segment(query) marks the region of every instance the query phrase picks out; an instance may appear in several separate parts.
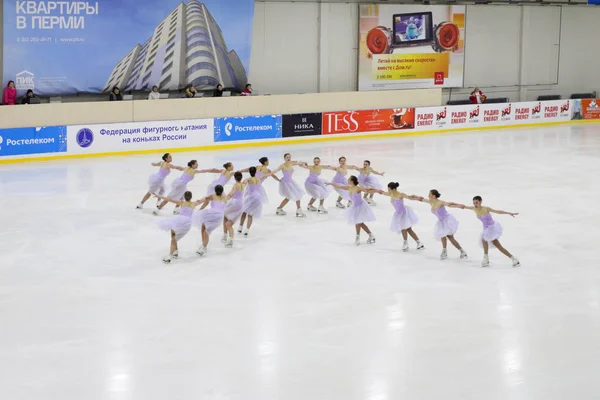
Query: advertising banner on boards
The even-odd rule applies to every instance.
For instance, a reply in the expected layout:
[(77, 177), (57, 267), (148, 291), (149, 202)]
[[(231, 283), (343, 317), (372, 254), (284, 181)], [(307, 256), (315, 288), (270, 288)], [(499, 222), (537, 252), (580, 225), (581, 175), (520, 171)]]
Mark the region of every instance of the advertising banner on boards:
[(69, 148), (69, 154), (91, 154), (134, 151), (156, 149), (171, 149), (203, 146), (213, 144), (213, 119), (199, 119), (197, 120), (161, 121), (130, 123), (122, 123), (90, 125), (68, 126), (67, 133)]
[(282, 137), (286, 138), (288, 137), (311, 136), (321, 135), (322, 113), (306, 113), (304, 114), (290, 114), (282, 116)]
[(67, 130), (65, 126), (52, 126), (48, 127), (10, 128), (4, 129), (0, 129), (0, 157), (5, 156), (30, 155), (37, 154), (62, 153), (67, 152)]
[(343, 134), (361, 132), (404, 130), (413, 129), (415, 121), (415, 108), (400, 108), (398, 109), (386, 109), (366, 110), (339, 112), (323, 113), (323, 123), (322, 132), (324, 135), (333, 134)]
[(254, 10), (254, 0), (134, 0), (130, 1), (112, 0), (4, 0), (3, 82), (14, 80), (20, 95), (30, 88), (40, 95), (63, 95), (81, 93), (108, 93), (116, 86), (123, 90), (149, 90), (156, 84), (163, 91), (176, 90), (190, 83), (199, 90), (214, 89), (219, 82), (227, 88), (242, 89), (247, 82)]
[(580, 105), (581, 103), (581, 114), (583, 119), (600, 119), (600, 99), (582, 99)]
[(462, 87), (464, 66), (465, 5), (401, 5), (361, 4), (359, 23), (359, 90), (386, 90), (416, 88), (449, 87)]
[(270, 116), (252, 116), (242, 117), (220, 118), (215, 118), (214, 138), (214, 142), (240, 141), (264, 139), (270, 139), (281, 138), (282, 134), (282, 115), (272, 115)]

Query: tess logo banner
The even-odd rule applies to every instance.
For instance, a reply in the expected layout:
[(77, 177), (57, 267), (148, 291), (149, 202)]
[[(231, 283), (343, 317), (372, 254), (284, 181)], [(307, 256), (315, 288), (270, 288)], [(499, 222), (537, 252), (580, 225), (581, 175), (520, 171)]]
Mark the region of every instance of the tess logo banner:
[(254, 9), (254, 0), (154, 0), (101, 0), (75, 1), (53, 0), (4, 0), (3, 82), (14, 80), (20, 95), (30, 88), (40, 95), (61, 95), (82, 92), (109, 93), (115, 85), (122, 90), (150, 90), (155, 84), (162, 90), (176, 90), (190, 84), (201, 90), (212, 89), (220, 83), (229, 88), (242, 89), (247, 82)]

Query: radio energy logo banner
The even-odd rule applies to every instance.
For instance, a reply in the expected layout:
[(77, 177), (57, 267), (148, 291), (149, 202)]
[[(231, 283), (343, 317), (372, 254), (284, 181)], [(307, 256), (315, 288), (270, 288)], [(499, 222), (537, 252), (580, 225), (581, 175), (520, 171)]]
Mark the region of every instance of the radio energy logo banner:
[(14, 80), (21, 97), (28, 88), (41, 95), (63, 95), (81, 92), (109, 93), (115, 85), (123, 91), (135, 90), (148, 91), (156, 84), (163, 91), (179, 89), (190, 83), (200, 90), (212, 89), (220, 83), (227, 88), (242, 89), (247, 82), (254, 9), (254, 0), (128, 0), (95, 0), (84, 1), (62, 0), (4, 0), (3, 82)]
[(414, 5), (387, 5), (361, 4), (360, 8), (359, 31), (359, 90), (382, 90), (442, 87), (462, 87), (464, 66), (465, 5), (440, 5), (436, 6)]

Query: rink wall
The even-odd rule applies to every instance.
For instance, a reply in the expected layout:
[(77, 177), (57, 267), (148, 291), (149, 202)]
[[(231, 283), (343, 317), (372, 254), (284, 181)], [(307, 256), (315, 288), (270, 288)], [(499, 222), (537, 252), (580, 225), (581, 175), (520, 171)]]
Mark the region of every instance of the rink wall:
[(592, 121), (600, 122), (600, 99), (586, 99), (453, 106), (419, 107), (334, 111), (254, 116), (186, 119), (163, 121), (136, 122), (0, 129), (0, 163), (80, 157), (201, 150), (301, 143), (307, 141), (383, 137), (428, 134), (467, 130), (495, 129)]

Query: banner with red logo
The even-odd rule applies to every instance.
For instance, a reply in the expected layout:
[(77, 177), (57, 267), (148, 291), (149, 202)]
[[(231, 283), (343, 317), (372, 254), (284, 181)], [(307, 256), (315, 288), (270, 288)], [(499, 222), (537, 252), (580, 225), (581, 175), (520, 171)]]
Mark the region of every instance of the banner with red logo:
[(600, 119), (600, 99), (581, 99), (581, 114), (584, 119)]
[(362, 132), (385, 131), (389, 131), (409, 129), (413, 129), (415, 125), (415, 108), (399, 108), (397, 109), (387, 109), (365, 110), (339, 112), (323, 113), (322, 130), (322, 134), (345, 134)]

